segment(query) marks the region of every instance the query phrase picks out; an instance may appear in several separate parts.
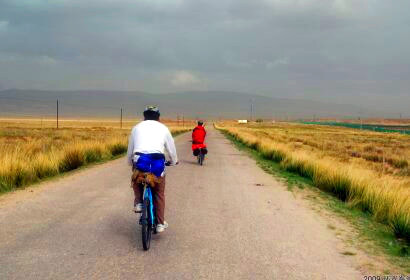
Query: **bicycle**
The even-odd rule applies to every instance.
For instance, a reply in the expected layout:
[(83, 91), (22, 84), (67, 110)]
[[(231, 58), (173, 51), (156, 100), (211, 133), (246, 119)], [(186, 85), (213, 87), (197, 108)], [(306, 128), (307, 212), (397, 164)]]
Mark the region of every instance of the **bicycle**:
[[(156, 213), (155, 208), (153, 201), (153, 197), (151, 187), (151, 185), (148, 180), (147, 177), (149, 173), (144, 173), (144, 179), (141, 183), (143, 188), (143, 200), (142, 213), (140, 218), (139, 223), (142, 227), (141, 231), (142, 233), (142, 239), (143, 247), (145, 251), (149, 250), (151, 241), (152, 233), (156, 234), (157, 233), (156, 229), (157, 225)], [(166, 162), (165, 165), (170, 167), (171, 163), (170, 162)]]

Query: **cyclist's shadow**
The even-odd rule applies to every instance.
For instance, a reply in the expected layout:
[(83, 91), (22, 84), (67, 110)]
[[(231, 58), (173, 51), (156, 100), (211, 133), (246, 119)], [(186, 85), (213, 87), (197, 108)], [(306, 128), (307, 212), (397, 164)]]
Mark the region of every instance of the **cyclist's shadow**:
[(198, 163), (197, 158), (193, 156), (193, 157), (192, 161), (181, 159), (180, 162), (181, 163), (194, 165), (198, 165)]
[(143, 251), (143, 248), (141, 240), (141, 227), (138, 223), (139, 219), (139, 214), (132, 213), (131, 216), (125, 214), (123, 215), (115, 215), (115, 214), (110, 217), (109, 228), (110, 233), (124, 240), (127, 240), (131, 248)]

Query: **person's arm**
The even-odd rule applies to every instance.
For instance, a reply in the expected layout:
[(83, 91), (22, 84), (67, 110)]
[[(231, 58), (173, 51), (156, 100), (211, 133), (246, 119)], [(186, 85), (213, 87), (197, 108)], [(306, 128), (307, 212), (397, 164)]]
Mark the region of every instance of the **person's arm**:
[(130, 165), (132, 165), (133, 156), (134, 144), (134, 130), (132, 130), (130, 136), (129, 135), (129, 140), (127, 154), (127, 163)]
[(178, 159), (175, 145), (174, 140), (171, 134), (167, 128), (167, 131), (165, 137), (165, 147), (171, 159), (171, 163), (175, 165), (178, 161)]
[(195, 136), (195, 132), (196, 134), (198, 129), (199, 128), (195, 127), (192, 132), (192, 143), (195, 144), (194, 138)]

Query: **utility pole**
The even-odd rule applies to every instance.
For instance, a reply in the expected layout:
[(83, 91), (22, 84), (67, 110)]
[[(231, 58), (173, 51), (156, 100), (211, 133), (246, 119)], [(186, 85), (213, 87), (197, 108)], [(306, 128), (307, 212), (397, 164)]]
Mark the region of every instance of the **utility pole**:
[(182, 122), (184, 128), (184, 115), (182, 115)]
[(123, 113), (123, 109), (121, 106), (121, 110), (119, 111), (121, 111), (120, 116), (120, 127), (122, 130), (122, 125)]
[(253, 99), (250, 99), (250, 121), (254, 120), (253, 119)]
[(57, 98), (56, 107), (56, 118), (57, 130), (59, 127), (59, 102)]

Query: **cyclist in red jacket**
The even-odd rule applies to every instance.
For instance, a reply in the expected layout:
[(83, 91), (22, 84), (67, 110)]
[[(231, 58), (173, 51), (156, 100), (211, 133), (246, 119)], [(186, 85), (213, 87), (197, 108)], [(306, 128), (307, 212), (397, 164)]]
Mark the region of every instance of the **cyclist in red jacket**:
[(192, 133), (192, 148), (194, 156), (198, 156), (198, 155), (201, 149), (203, 154), (207, 154), (207, 150), (206, 145), (204, 142), (205, 141), (206, 133), (205, 129), (203, 125), (203, 121), (198, 121), (198, 124), (194, 129)]

